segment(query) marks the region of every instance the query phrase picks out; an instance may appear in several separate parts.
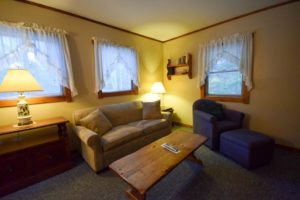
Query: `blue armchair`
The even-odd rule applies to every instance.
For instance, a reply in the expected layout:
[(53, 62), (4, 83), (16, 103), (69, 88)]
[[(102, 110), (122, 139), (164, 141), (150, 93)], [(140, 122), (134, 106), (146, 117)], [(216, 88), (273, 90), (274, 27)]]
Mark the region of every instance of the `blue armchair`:
[(214, 150), (219, 150), (220, 137), (221, 133), (230, 130), (243, 128), (242, 127), (244, 117), (244, 113), (239, 112), (232, 110), (223, 108), (222, 105), (210, 100), (201, 99), (194, 102), (193, 107), (193, 125), (194, 133), (202, 134), (208, 137), (208, 139), (205, 145)]

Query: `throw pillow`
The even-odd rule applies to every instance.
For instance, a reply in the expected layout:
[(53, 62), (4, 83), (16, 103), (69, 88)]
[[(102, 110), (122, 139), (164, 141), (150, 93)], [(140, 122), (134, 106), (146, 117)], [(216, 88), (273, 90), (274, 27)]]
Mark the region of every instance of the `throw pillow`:
[(161, 119), (162, 117), (160, 105), (160, 101), (157, 101), (153, 102), (142, 102), (143, 106), (143, 119)]
[(99, 109), (97, 109), (89, 114), (85, 117), (80, 120), (80, 124), (89, 129), (95, 132), (100, 136), (104, 135), (104, 134), (112, 128), (112, 124), (110, 122), (105, 116)]
[(199, 110), (203, 111), (210, 114), (214, 116), (219, 120), (223, 120), (225, 118), (223, 109), (222, 104), (217, 103), (213, 101), (207, 100), (203, 100), (205, 99), (201, 100), (201, 102), (199, 106)]

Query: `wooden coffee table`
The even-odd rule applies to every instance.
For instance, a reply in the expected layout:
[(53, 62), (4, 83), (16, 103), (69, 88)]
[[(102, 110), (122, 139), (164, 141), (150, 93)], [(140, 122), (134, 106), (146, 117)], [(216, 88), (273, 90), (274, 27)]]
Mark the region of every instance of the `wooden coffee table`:
[[(186, 158), (193, 160), (202, 165), (202, 161), (194, 156), (194, 151), (198, 149), (207, 139), (205, 136), (198, 134), (193, 134), (188, 132), (182, 131), (176, 131), (150, 144), (145, 146), (137, 151), (122, 158), (116, 161), (109, 165), (109, 168), (124, 180), (131, 186), (131, 189), (126, 192), (128, 196), (132, 199), (137, 200), (146, 200), (146, 192), (155, 184), (166, 175)], [(181, 152), (177, 154), (171, 152), (160, 146), (164, 143), (172, 144), (177, 147)]]

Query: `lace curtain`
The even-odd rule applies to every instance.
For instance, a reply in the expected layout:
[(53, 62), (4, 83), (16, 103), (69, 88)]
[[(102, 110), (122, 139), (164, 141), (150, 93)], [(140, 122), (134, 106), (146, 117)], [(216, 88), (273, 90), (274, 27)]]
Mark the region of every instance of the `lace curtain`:
[(0, 22), (0, 80), (1, 82), (7, 70), (13, 68), (25, 68), (31, 71), (34, 76), (41, 85), (46, 93), (48, 89), (49, 97), (54, 90), (55, 92), (55, 87), (66, 87), (70, 89), (73, 97), (78, 94), (74, 84), (70, 54), (65, 31), (58, 29), (48, 27), (44, 27), (34, 24), (14, 23)]
[(253, 43), (253, 34), (249, 32), (245, 33), (237, 33), (233, 35), (216, 40), (210, 41), (206, 43), (200, 45), (198, 57), (199, 68), (198, 72), (198, 76), (200, 79), (198, 83), (200, 83), (199, 86), (205, 85), (205, 81), (209, 72), (213, 72), (215, 70), (214, 68), (219, 60), (224, 59), (238, 67), (239, 70), (243, 77), (243, 80), (248, 90), (252, 90), (252, 65)]
[(131, 79), (136, 86), (140, 85), (139, 84), (139, 65), (137, 52), (134, 48), (130, 48), (114, 44), (113, 43), (95, 38), (92, 38), (94, 44), (95, 66), (95, 92), (97, 93), (104, 89), (108, 90), (119, 91), (130, 90), (130, 88), (126, 88), (126, 84), (128, 87), (128, 80), (129, 82), (129, 86), (131, 87)]

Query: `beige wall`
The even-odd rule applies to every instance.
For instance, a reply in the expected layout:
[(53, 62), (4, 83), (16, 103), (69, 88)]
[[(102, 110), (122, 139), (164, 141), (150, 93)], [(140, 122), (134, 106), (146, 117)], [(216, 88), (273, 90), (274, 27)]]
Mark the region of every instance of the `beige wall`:
[[(300, 97), (299, 87), (300, 83), (300, 32), (299, 28), (300, 20), (300, 6), (299, 2), (280, 7), (240, 19), (184, 37), (163, 44), (73, 17), (38, 7), (10, 0), (0, 0), (0, 20), (15, 22), (34, 22), (42, 25), (66, 29), (69, 33), (69, 41), (75, 81), (79, 94), (72, 103), (55, 103), (32, 105), (31, 110), (34, 119), (40, 119), (57, 116), (63, 116), (70, 120), (72, 113), (75, 109), (103, 104), (127, 101), (143, 97), (149, 90), (153, 82), (164, 79), (168, 94), (165, 95), (164, 104), (175, 108), (175, 120), (192, 126), (192, 103), (200, 97), (200, 92), (197, 86), (197, 57), (198, 45), (202, 42), (238, 32), (249, 31), (255, 31), (254, 86), (250, 98), (250, 104), (226, 103), (227, 107), (245, 112), (247, 116), (246, 120), (249, 127), (254, 130), (261, 131), (276, 138), (277, 142), (285, 145), (300, 148), (299, 107)], [(93, 92), (94, 85), (93, 56), (91, 41), (91, 36), (98, 36), (125, 45), (134, 46), (139, 50), (141, 66), (141, 80), (140, 95), (108, 98), (99, 100)], [(166, 62), (169, 57), (175, 60), (180, 56), (184, 55), (188, 52), (193, 54), (193, 79), (183, 76), (172, 77), (172, 81), (166, 79)], [(7, 108), (0, 108), (0, 125), (14, 123), (16, 122), (16, 106)]]
[[(251, 31), (255, 32), (254, 73), (254, 88), (251, 92), (250, 97), (250, 104), (232, 103), (225, 103), (227, 107), (247, 113), (247, 123), (251, 129), (263, 132), (276, 138), (277, 142), (285, 145), (300, 148), (300, 41), (300, 2), (297, 2), (246, 17), (184, 37), (163, 44), (163, 49), (164, 67), (168, 58), (175, 60), (188, 52), (193, 54), (193, 78), (189, 79), (185, 76), (172, 77), (172, 80), (168, 80), (164, 74), (164, 81), (168, 93), (165, 97), (165, 103), (173, 107), (177, 115), (175, 120), (187, 124), (192, 125), (192, 105), (194, 101), (200, 98), (200, 91), (197, 87), (197, 61), (198, 45), (202, 42), (228, 35), (238, 32)], [(166, 74), (166, 67), (163, 72)]]
[[(75, 97), (73, 103), (54, 103), (35, 105), (30, 106), (33, 119), (40, 119), (57, 116), (63, 116), (71, 120), (71, 114), (75, 109), (103, 104), (127, 101), (141, 97), (150, 90), (151, 84), (155, 81), (162, 80), (163, 69), (162, 66), (162, 44), (158, 42), (113, 29), (63, 14), (49, 10), (10, 0), (0, 0), (0, 20), (4, 21), (36, 23), (40, 25), (62, 28), (70, 33), (68, 37), (75, 80), (79, 95)], [(124, 45), (132, 46), (137, 48), (139, 53), (141, 68), (140, 80), (141, 79), (140, 95), (134, 95), (106, 98), (99, 100), (94, 92), (94, 78), (93, 49), (91, 39), (94, 36), (110, 40), (117, 43)], [(16, 107), (9, 107), (7, 108), (0, 108), (0, 125), (16, 123)]]

